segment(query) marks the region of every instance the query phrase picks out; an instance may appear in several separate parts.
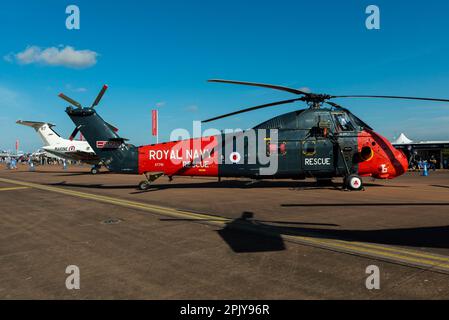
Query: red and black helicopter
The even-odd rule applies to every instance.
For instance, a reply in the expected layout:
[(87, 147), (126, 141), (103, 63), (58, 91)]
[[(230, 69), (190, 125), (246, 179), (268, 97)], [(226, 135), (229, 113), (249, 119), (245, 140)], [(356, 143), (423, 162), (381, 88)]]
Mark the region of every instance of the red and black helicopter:
[[(395, 149), (389, 141), (377, 133), (367, 124), (345, 108), (330, 100), (338, 98), (366, 98), (399, 99), (448, 102), (448, 99), (371, 95), (340, 95), (316, 94), (293, 88), (268, 84), (214, 79), (208, 81), (261, 87), (284, 91), (298, 96), (292, 99), (274, 102), (240, 110), (203, 121), (208, 122), (250, 111), (302, 101), (307, 104), (308, 108), (280, 115), (264, 122), (253, 128), (255, 137), (252, 141), (243, 139), (243, 144), (239, 149), (236, 136), (246, 136), (246, 131), (235, 133), (222, 133), (210, 136), (141, 146), (137, 147), (127, 143), (127, 139), (120, 137), (98, 114), (95, 109), (107, 89), (106, 84), (101, 90), (91, 107), (82, 107), (80, 103), (62, 94), (58, 95), (72, 105), (66, 108), (66, 112), (102, 161), (103, 165), (113, 172), (135, 174), (142, 174), (147, 178), (138, 185), (141, 190), (147, 190), (153, 181), (163, 175), (170, 177), (177, 176), (242, 177), (254, 179), (303, 179), (313, 177), (319, 180), (330, 180), (335, 177), (343, 177), (343, 187), (352, 190), (363, 190), (363, 182), (361, 177), (371, 177), (379, 179), (392, 179), (405, 173), (408, 168), (408, 158), (399, 150)], [(268, 158), (268, 162), (252, 155), (262, 149)], [(276, 171), (267, 170), (275, 160)]]

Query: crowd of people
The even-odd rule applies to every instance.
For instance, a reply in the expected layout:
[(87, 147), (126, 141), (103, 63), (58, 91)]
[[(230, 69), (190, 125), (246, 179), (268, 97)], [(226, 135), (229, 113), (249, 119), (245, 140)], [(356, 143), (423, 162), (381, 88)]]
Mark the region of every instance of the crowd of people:
[(422, 171), (426, 168), (428, 169), (426, 170), (431, 170), (435, 171), (437, 168), (437, 162), (436, 157), (432, 155), (429, 160), (420, 158), (416, 159), (415, 157), (411, 159), (409, 167), (409, 170), (414, 171), (418, 171), (418, 172)]
[(68, 165), (75, 165), (80, 163), (78, 161), (74, 161), (51, 157), (44, 155), (35, 156), (29, 155), (24, 155), (19, 157), (13, 156), (6, 156), (0, 157), (0, 163), (6, 164), (6, 169), (17, 169), (20, 164), (24, 165), (28, 165), (32, 167), (39, 165), (58, 165), (64, 167)]

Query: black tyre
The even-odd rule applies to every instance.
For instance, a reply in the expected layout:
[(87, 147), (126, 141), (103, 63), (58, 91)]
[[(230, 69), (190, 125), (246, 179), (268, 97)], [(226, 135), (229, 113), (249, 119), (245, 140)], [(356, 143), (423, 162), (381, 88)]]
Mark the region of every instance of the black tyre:
[(99, 169), (97, 168), (92, 168), (91, 170), (91, 174), (95, 174), (94, 175), (99, 173)]
[(142, 190), (148, 190), (150, 187), (150, 183), (147, 181), (141, 181), (138, 186), (139, 189)]
[(349, 175), (345, 180), (345, 186), (350, 190), (358, 191), (363, 190), (363, 182), (361, 177), (357, 175)]

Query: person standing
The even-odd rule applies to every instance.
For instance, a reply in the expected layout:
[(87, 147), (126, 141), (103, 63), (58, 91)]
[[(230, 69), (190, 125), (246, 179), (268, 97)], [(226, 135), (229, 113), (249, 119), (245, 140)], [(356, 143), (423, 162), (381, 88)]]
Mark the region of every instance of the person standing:
[(437, 161), (434, 155), (432, 155), (429, 162), (430, 162), (430, 166), (433, 171), (437, 170), (436, 169)]
[(17, 160), (14, 158), (12, 158), (11, 161), (11, 169), (17, 169)]

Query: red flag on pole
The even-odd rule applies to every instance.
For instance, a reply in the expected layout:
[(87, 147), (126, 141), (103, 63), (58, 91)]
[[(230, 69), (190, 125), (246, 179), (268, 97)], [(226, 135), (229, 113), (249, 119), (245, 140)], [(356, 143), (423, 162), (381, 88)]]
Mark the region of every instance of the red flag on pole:
[(19, 141), (17, 138), (15, 146), (16, 152), (17, 155), (19, 148)]
[(158, 134), (158, 111), (156, 110), (152, 110), (152, 134), (153, 136), (157, 136)]

